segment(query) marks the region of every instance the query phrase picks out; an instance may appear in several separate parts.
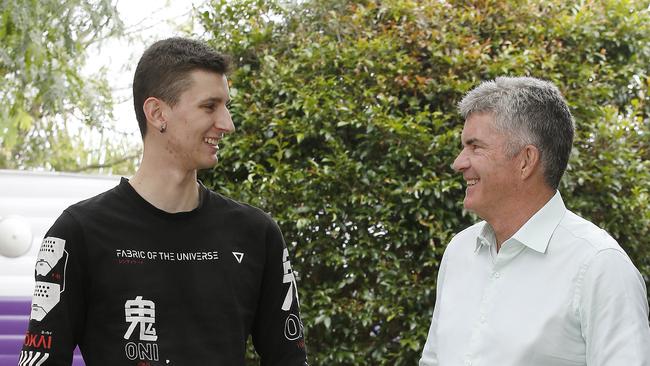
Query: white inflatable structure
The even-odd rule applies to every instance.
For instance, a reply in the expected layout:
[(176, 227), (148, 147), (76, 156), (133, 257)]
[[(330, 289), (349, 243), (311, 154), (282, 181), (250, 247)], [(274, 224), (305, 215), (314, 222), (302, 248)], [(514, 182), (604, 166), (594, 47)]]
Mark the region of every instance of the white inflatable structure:
[(120, 177), (114, 176), (102, 176), (64, 173), (0, 170), (0, 297), (31, 297), (35, 287), (34, 273), (36, 261), (45, 233), (65, 208), (72, 204), (100, 193), (118, 185)]
[(25, 219), (17, 216), (9, 216), (4, 218), (0, 218), (0, 256), (11, 257), (19, 257), (27, 253), (32, 244), (32, 234), (30, 226)]

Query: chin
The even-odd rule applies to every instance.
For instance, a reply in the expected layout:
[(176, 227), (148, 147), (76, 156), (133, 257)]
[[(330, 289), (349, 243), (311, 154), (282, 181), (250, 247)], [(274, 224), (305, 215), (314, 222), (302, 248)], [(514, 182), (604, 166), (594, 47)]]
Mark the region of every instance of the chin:
[(209, 161), (202, 161), (197, 164), (197, 170), (208, 169), (214, 168), (217, 164), (218, 163), (218, 159), (216, 158)]
[(477, 212), (475, 203), (465, 198), (463, 206), (465, 210), (473, 213), (478, 215), (478, 216), (482, 217), (479, 212)]
[(471, 211), (472, 209), (472, 204), (471, 200), (469, 200), (467, 196), (464, 199), (463, 204), (463, 208), (466, 210)]

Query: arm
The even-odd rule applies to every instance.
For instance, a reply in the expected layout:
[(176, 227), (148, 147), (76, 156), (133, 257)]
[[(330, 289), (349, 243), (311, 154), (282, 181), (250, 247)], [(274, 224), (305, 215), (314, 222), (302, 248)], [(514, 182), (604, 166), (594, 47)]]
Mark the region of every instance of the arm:
[(446, 256), (443, 256), (438, 273), (436, 285), (436, 305), (435, 305), (431, 323), (422, 356), (419, 362), (419, 366), (436, 366), (439, 364), (437, 354), (438, 345), (437, 334), (438, 313), (439, 313), (438, 303), (441, 298), (446, 270)]
[(640, 274), (625, 254), (618, 250), (608, 249), (598, 253), (586, 267), (582, 285), (579, 309), (583, 335), (586, 342), (587, 365), (592, 366), (609, 365), (646, 366), (650, 365), (650, 328), (648, 322), (648, 307), (645, 284)]
[(288, 251), (279, 228), (276, 223), (271, 220), (266, 232), (266, 260), (259, 303), (253, 326), (252, 339), (256, 350), (260, 356), (262, 366), (307, 366), (302, 320), (300, 318), (299, 309), (298, 292), (294, 275), (290, 263)]
[(82, 286), (83, 277), (80, 261), (79, 245), (83, 239), (77, 221), (65, 210), (46, 234), (37, 258), (35, 272), (36, 285), (32, 301), (32, 307), (29, 324), (19, 364), (47, 366), (54, 365), (71, 365), (72, 361), (73, 351), (78, 342), (78, 336), (82, 333), (85, 310)]

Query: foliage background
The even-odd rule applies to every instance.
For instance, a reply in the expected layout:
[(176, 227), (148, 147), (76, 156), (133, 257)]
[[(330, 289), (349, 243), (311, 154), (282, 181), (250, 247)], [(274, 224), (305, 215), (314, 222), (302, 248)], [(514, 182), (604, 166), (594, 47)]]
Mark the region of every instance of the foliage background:
[[(234, 57), (238, 67), (232, 76), (232, 114), (239, 131), (226, 139), (219, 166), (202, 174), (203, 182), (234, 198), (264, 208), (278, 220), (291, 250), (293, 268), (298, 272), (302, 313), (312, 365), (416, 365), (426, 337), (435, 296), (435, 281), (440, 258), (452, 235), (478, 219), (462, 210), (463, 182), (449, 167), (459, 149), (459, 136), (463, 122), (456, 113), (456, 104), (465, 93), (481, 81), (504, 75), (531, 75), (556, 82), (569, 102), (578, 126), (571, 162), (560, 189), (569, 208), (608, 230), (625, 249), (650, 285), (650, 75), (650, 0), (469, 0), (351, 0), (208, 0), (197, 16), (207, 32), (202, 37)], [(92, 169), (108, 161), (116, 174), (132, 172), (136, 159), (119, 141), (104, 141), (99, 149), (69, 127), (82, 125), (101, 137), (109, 119), (113, 102), (103, 74), (87, 77), (80, 72), (90, 45), (123, 32), (111, 0), (0, 0), (0, 168), (69, 170)]]
[(111, 0), (0, 0), (0, 101), (0, 169), (42, 169), (64, 171), (87, 171), (109, 166), (115, 174), (132, 172), (138, 153), (122, 139), (109, 131), (112, 115), (113, 99), (103, 70), (95, 75), (86, 75), (81, 71), (87, 60), (87, 48), (109, 38), (122, 34), (122, 25)]
[(501, 75), (529, 75), (551, 80), (559, 86), (569, 103), (577, 123), (575, 148), (560, 190), (571, 209), (608, 230), (626, 250), (648, 283), (650, 272), (650, 217), (648, 183), (650, 176), (650, 107), (649, 100), (650, 22), (649, 1), (506, 1), (316, 0), (293, 3), (252, 0), (212, 0), (199, 16), (213, 45), (234, 56), (238, 67), (232, 76), (232, 112), (238, 131), (226, 140), (219, 166), (201, 178), (220, 192), (264, 208), (278, 220), (292, 253), (294, 269), (298, 272), (303, 317), (311, 362), (316, 365), (416, 365), (425, 341), (435, 298), (436, 273), (441, 256), (451, 236), (477, 219), (462, 210), (463, 183), (449, 166), (458, 150), (462, 122), (454, 107), (464, 94), (481, 81)]

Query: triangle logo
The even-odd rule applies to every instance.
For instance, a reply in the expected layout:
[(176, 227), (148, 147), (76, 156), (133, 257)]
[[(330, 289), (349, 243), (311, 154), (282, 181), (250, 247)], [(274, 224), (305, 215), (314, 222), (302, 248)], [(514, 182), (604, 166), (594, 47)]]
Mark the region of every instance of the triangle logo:
[(241, 263), (244, 255), (244, 253), (240, 252), (232, 252), (238, 263)]

